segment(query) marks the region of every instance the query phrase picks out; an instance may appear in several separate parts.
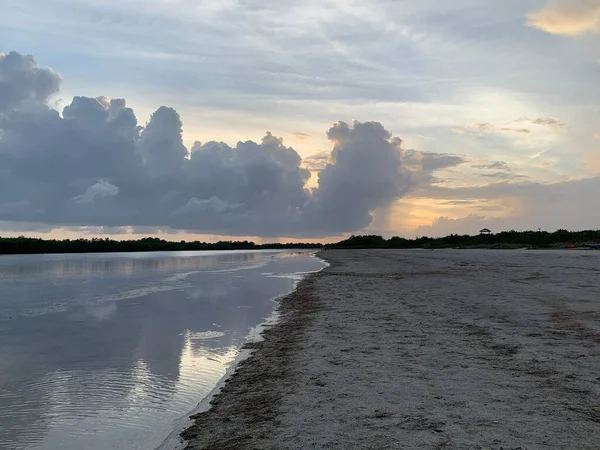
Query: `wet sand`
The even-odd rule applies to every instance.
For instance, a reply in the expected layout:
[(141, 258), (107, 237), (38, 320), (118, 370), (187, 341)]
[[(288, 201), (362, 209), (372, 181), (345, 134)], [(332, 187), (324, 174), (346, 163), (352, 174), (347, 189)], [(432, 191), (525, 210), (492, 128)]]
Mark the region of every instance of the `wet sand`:
[(398, 251), (357, 250), (353, 251), (326, 251), (321, 254), (332, 266), (306, 279), (281, 304), (282, 322), (267, 331), (252, 357), (243, 362), (213, 401), (210, 411), (195, 416), (195, 425), (184, 432), (188, 449), (505, 449), (599, 449), (600, 434), (600, 253), (559, 251)]

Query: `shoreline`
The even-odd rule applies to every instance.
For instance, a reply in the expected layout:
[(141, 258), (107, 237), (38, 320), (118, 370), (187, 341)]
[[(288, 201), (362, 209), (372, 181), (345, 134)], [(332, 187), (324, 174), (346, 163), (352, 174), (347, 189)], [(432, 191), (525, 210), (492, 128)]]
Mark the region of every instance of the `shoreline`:
[[(238, 354), (229, 364), (224, 375), (219, 380), (213, 388), (198, 404), (195, 408), (175, 421), (173, 430), (159, 446), (153, 450), (184, 450), (186, 446), (186, 442), (181, 437), (182, 432), (193, 426), (194, 422), (191, 417), (208, 411), (211, 407), (211, 403), (214, 397), (218, 395), (225, 385), (227, 380), (234, 374), (241, 362), (245, 361), (252, 356), (253, 350), (246, 346), (262, 341), (262, 334), (271, 327), (276, 326), (280, 320), (280, 316), (277, 305), (264, 322), (252, 328)], [(285, 294), (280, 297), (284, 297), (290, 294)]]
[(331, 265), (325, 259), (319, 256), (320, 251), (315, 251), (311, 256), (324, 264), (320, 270), (298, 273), (302, 278), (296, 282), (292, 290), (287, 293), (278, 296), (272, 299), (275, 304), (272, 312), (267, 316), (263, 322), (252, 328), (246, 337), (239, 353), (229, 365), (225, 373), (214, 387), (198, 404), (194, 409), (174, 422), (173, 430), (155, 450), (184, 450), (187, 446), (187, 441), (181, 437), (190, 430), (194, 428), (195, 422), (193, 418), (209, 412), (213, 407), (213, 400), (221, 394), (229, 381), (239, 369), (240, 365), (252, 358), (265, 339), (265, 335), (269, 330), (282, 324), (285, 319), (282, 314), (282, 303), (290, 296), (294, 295), (302, 283), (307, 279), (319, 273)]
[[(249, 355), (233, 366), (233, 370), (215, 389), (214, 395), (207, 397), (209, 409), (190, 415), (193, 424), (178, 434), (185, 440), (182, 447), (187, 450), (206, 448), (236, 448), (230, 445), (242, 444), (250, 437), (242, 433), (231, 439), (227, 437), (232, 427), (236, 433), (248, 426), (266, 425), (274, 422), (276, 414), (275, 406), (280, 398), (273, 386), (278, 380), (282, 380), (286, 373), (286, 360), (299, 339), (306, 324), (319, 310), (313, 295), (313, 278), (320, 274), (323, 270), (309, 274), (300, 281), (294, 290), (282, 298), (276, 311), (280, 319), (274, 324), (265, 328), (259, 341), (246, 343), (241, 349)], [(211, 441), (210, 447), (205, 446)], [(221, 442), (214, 442), (215, 438)]]
[(265, 331), (261, 342), (247, 346), (255, 352), (241, 363), (210, 402), (212, 408), (191, 417), (195, 423), (183, 432), (186, 450), (296, 449), (313, 448), (394, 449), (398, 448), (451, 449), (596, 449), (600, 438), (600, 349), (600, 308), (594, 282), (598, 270), (594, 257), (586, 252), (401, 251), (387, 250), (327, 251), (319, 255), (331, 265), (305, 278), (280, 304), (281, 321)]

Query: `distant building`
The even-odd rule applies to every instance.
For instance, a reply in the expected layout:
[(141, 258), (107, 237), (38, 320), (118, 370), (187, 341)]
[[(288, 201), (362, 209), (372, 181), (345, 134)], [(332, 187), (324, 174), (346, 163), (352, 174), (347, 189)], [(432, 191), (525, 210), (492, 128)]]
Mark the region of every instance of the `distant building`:
[(480, 234), (485, 235), (489, 235), (491, 234), (491, 230), (487, 228), (483, 228), (485, 229), (480, 230)]

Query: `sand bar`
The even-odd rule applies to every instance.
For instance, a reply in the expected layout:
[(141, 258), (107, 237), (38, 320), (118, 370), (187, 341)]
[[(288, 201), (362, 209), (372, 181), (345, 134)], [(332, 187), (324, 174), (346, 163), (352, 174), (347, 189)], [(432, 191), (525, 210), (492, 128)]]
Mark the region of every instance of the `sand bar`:
[(599, 449), (600, 441), (600, 253), (559, 251), (432, 251), (340, 250), (321, 253), (332, 266), (302, 282), (296, 292), (282, 300), (283, 322), (269, 329), (251, 358), (242, 363), (214, 401), (212, 409), (195, 417), (196, 424), (185, 432), (189, 449), (390, 449)]

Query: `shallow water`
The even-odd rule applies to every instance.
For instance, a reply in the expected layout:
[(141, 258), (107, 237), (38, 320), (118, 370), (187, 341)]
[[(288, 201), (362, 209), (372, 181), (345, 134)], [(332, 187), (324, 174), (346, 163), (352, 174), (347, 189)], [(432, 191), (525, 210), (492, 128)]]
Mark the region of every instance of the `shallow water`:
[(4, 450), (45, 449), (150, 449), (159, 445), (172, 429), (174, 421), (189, 412), (214, 387), (238, 352), (250, 329), (264, 321), (274, 308), (273, 298), (290, 291), (304, 272), (319, 270), (324, 264), (307, 252), (198, 252), (0, 256), (0, 448)]

